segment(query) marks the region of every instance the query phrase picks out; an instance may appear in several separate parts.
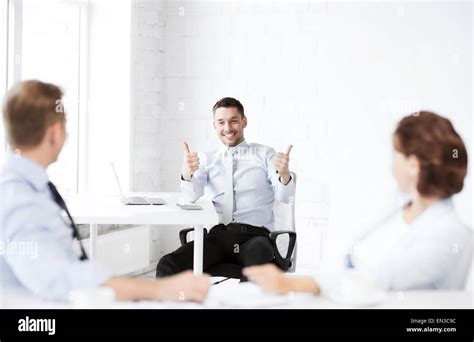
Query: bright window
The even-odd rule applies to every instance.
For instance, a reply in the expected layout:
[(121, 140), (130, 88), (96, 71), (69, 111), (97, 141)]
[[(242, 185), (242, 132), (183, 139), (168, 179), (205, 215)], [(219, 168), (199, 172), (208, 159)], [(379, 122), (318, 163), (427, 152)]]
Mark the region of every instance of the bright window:
[[(7, 58), (8, 50), (7, 46), (8, 26), (8, 0), (0, 0), (0, 98), (4, 99), (3, 98), (5, 94), (7, 85)], [(5, 149), (6, 147), (2, 120), (0, 120), (0, 163), (2, 162), (5, 154)]]
[(22, 0), (21, 33), (21, 80), (36, 79), (46, 82), (53, 83), (61, 87), (65, 93), (64, 102), (67, 115), (67, 121), (68, 139), (57, 163), (53, 164), (48, 171), (52, 181), (56, 183), (64, 195), (76, 193), (78, 189), (79, 170), (78, 168), (81, 145), (79, 140), (82, 108), (85, 102), (81, 92), (82, 85), (85, 81), (83, 68), (84, 64), (81, 41), (85, 32), (85, 27), (83, 15), (84, 11), (80, 4), (65, 1), (43, 0)]

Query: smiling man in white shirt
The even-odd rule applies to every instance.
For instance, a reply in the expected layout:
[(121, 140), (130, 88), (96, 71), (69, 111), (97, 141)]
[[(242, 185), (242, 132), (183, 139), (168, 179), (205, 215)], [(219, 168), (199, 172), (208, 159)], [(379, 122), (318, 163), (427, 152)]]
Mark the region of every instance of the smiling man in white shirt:
[[(220, 224), (214, 227), (204, 239), (203, 271), (219, 263), (233, 263), (247, 266), (267, 263), (273, 259), (273, 249), (268, 235), (274, 228), (273, 205), (274, 201), (286, 202), (295, 193), (295, 181), (289, 170), (289, 156), (292, 146), (290, 145), (285, 153), (277, 153), (270, 147), (245, 141), (244, 130), (248, 124), (242, 104), (236, 99), (227, 97), (220, 100), (213, 106), (214, 126), (217, 135), (223, 144), (222, 148), (199, 155), (191, 150), (185, 141), (184, 146), (184, 160), (181, 178), (181, 190), (188, 201), (193, 202), (205, 195), (212, 200), (220, 218)], [(162, 258), (157, 267), (157, 278), (192, 268), (193, 258), (193, 241)]]

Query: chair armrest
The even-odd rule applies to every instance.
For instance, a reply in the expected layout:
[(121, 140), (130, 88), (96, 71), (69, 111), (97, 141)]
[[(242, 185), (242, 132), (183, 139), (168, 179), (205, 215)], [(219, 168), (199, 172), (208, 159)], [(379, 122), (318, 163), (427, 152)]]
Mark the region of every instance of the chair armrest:
[[(179, 237), (181, 244), (181, 246), (185, 245), (188, 241), (187, 240), (187, 236), (190, 231), (194, 231), (194, 227), (190, 227), (192, 228), (187, 228), (180, 231), (179, 233)], [(204, 228), (204, 236), (207, 235), (207, 230), (208, 229)]]
[[(291, 257), (295, 246), (297, 234), (293, 231), (277, 231), (269, 233), (269, 238), (273, 247), (276, 261), (278, 266), (284, 271), (287, 271), (291, 266)], [(279, 252), (276, 240), (277, 240), (278, 235), (289, 234), (289, 243), (286, 257), (281, 256), (280, 252)]]

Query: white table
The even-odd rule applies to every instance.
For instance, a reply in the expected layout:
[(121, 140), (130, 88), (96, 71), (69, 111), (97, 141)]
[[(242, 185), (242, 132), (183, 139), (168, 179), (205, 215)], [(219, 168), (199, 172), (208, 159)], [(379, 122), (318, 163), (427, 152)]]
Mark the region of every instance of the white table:
[(181, 193), (134, 193), (133, 196), (145, 196), (162, 198), (166, 201), (166, 205), (123, 205), (118, 197), (108, 196), (80, 195), (66, 200), (67, 205), (76, 224), (88, 224), (90, 227), (90, 244), (89, 255), (91, 259), (95, 259), (97, 247), (97, 230), (98, 224), (122, 224), (145, 225), (188, 225), (194, 227), (194, 253), (193, 268), (194, 274), (198, 275), (202, 274), (203, 264), (203, 227), (206, 226), (210, 228), (218, 223), (218, 216), (211, 201), (203, 198), (199, 199), (196, 203), (203, 207), (203, 210), (182, 210), (176, 204), (181, 198)]
[(238, 280), (231, 280), (222, 283), (216, 286), (212, 286), (203, 305), (209, 308), (245, 308), (294, 309), (473, 309), (474, 305), (472, 293), (467, 291), (450, 291), (416, 290), (392, 292), (388, 292), (384, 298), (379, 301), (366, 305), (356, 305), (338, 302), (329, 299), (323, 296), (319, 296), (305, 293), (290, 293), (282, 296), (269, 294), (264, 292), (254, 284), (250, 283), (238, 283)]
[[(221, 291), (220, 295), (212, 292), (218, 289), (212, 286), (208, 296), (203, 304), (183, 302), (138, 301), (122, 302), (115, 302), (107, 308), (114, 309), (204, 309), (227, 308), (252, 308), (285, 309), (352, 309), (356, 308), (381, 309), (473, 309), (473, 296), (471, 292), (457, 291), (405, 291), (401, 297), (399, 292), (391, 292), (384, 301), (374, 306), (364, 307), (354, 307), (333, 302), (323, 297), (298, 293), (286, 296), (285, 300), (276, 305), (260, 306), (231, 306), (220, 304), (218, 299), (223, 297), (224, 293), (239, 297), (244, 301), (244, 292), (239, 290), (239, 284), (228, 283), (225, 291)], [(73, 304), (42, 300), (24, 291), (5, 290), (0, 292), (0, 308), (9, 309), (73, 309)], [(217, 287), (223, 286), (224, 283), (217, 285)]]

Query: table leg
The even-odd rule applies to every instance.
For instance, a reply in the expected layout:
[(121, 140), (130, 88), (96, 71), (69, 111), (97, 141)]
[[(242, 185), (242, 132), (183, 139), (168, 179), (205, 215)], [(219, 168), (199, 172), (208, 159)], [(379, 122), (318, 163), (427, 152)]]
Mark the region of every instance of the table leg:
[(92, 260), (96, 258), (97, 245), (98, 225), (96, 224), (90, 224), (90, 239), (89, 254), (89, 258)]
[(193, 265), (193, 269), (194, 275), (202, 275), (203, 271), (203, 225), (195, 225), (194, 230), (194, 248)]

